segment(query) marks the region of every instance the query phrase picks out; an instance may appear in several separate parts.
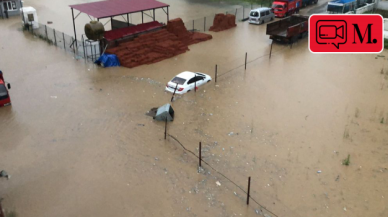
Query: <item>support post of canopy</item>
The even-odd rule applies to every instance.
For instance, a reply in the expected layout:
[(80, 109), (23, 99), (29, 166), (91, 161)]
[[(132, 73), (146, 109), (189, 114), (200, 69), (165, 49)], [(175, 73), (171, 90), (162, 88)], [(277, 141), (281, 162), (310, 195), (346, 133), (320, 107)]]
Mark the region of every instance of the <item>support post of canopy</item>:
[(167, 23), (169, 20), (169, 7), (167, 7)]
[(74, 33), (75, 42), (76, 48), (78, 47), (77, 43), (77, 39), (76, 30), (75, 23), (74, 12), (73, 8), (71, 8), (72, 14), (73, 23)]

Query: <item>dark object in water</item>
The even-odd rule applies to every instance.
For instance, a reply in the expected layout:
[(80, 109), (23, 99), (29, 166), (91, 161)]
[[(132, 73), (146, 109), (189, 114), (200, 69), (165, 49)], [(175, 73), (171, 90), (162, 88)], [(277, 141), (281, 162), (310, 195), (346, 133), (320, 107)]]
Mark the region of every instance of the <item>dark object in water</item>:
[(160, 121), (173, 121), (174, 117), (174, 111), (170, 104), (166, 104), (158, 108), (155, 116), (154, 119)]
[(1, 172), (0, 170), (0, 177), (4, 177), (8, 179), (10, 178), (10, 174), (9, 176), (8, 173), (6, 171), (2, 170)]

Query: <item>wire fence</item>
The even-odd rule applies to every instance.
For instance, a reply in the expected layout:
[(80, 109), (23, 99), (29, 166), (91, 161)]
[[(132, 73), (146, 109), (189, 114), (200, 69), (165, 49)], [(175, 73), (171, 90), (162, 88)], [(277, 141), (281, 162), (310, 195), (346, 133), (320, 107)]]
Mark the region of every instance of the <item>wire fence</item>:
[[(292, 44), (289, 46), (283, 45), (282, 47), (276, 50), (272, 51), (272, 47), (270, 52), (254, 58), (255, 59), (248, 60), (248, 53), (246, 53), (245, 63), (239, 65), (231, 69), (229, 69), (221, 73), (219, 71), (218, 65), (216, 65), (215, 78), (215, 82), (217, 82), (217, 79), (232, 72), (236, 72), (238, 68), (239, 69), (245, 67), (245, 69), (246, 69), (248, 65), (260, 59), (262, 59), (265, 57), (272, 58), (270, 57), (274, 54), (282, 53), (281, 52), (288, 48), (292, 48)], [(274, 44), (271, 44), (271, 48), (273, 45)]]
[[(256, 199), (251, 196), (249, 190), (245, 191), (241, 185), (239, 185), (222, 173), (200, 157), (201, 155), (201, 148), (199, 148), (199, 156), (192, 151), (188, 149), (175, 137), (173, 135), (167, 134), (167, 135), (178, 143), (185, 151), (189, 153), (193, 156), (197, 158), (200, 162), (202, 162), (218, 174), (220, 175), (227, 180), (245, 194), (247, 195), (247, 204), (249, 204), (249, 199), (250, 199), (256, 203), (259, 207), (259, 209), (256, 209), (256, 213), (266, 217), (278, 217), (277, 215), (258, 202), (257, 201)], [(248, 189), (250, 188), (250, 178), (249, 176)]]
[(50, 44), (65, 50), (65, 51), (73, 54), (76, 59), (84, 58), (86, 60), (93, 61), (97, 60), (100, 55), (100, 45), (98, 41), (93, 41), (85, 39), (82, 34), (81, 40), (75, 40), (74, 37), (68, 35), (43, 24), (39, 24), (39, 28), (32, 28), (32, 26), (26, 26), (24, 29), (34, 35), (34, 36), (43, 40)]

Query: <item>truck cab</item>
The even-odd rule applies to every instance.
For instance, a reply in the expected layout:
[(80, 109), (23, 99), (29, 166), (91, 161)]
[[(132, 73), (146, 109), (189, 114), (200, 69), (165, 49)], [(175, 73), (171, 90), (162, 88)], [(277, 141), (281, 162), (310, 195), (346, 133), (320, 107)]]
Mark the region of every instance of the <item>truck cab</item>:
[(11, 101), (9, 95), (8, 90), (11, 89), (11, 86), (8, 82), (6, 86), (6, 82), (4, 80), (3, 74), (0, 70), (0, 107), (11, 105)]
[(272, 8), (276, 17), (280, 17), (281, 18), (286, 17), (295, 13), (298, 13), (300, 8), (301, 8), (302, 4), (301, 5), (301, 0), (275, 0), (272, 5)]

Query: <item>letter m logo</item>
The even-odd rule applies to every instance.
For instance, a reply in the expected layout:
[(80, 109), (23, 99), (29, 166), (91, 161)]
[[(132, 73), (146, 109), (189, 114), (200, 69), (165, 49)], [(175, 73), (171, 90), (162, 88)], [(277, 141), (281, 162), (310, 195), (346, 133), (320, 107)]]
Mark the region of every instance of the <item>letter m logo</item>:
[[(360, 42), (363, 43), (363, 42), (365, 38), (367, 33), (368, 33), (367, 42), (367, 44), (372, 44), (371, 37), (371, 26), (374, 24), (368, 24), (366, 29), (364, 33), (364, 35), (362, 35), (360, 30), (358, 24), (352, 24), (354, 27), (354, 39), (353, 44), (356, 44), (356, 36), (359, 36), (358, 37)], [(355, 34), (357, 33), (357, 35)]]

